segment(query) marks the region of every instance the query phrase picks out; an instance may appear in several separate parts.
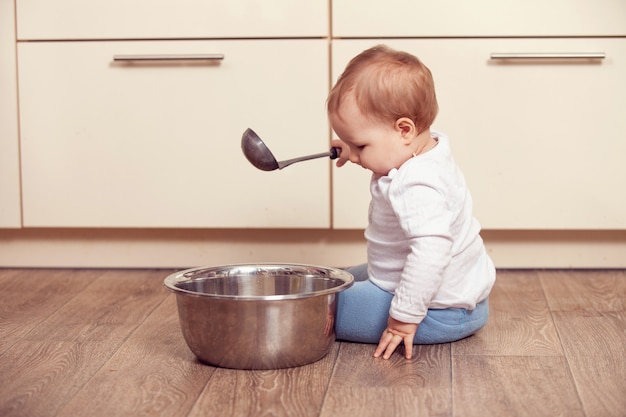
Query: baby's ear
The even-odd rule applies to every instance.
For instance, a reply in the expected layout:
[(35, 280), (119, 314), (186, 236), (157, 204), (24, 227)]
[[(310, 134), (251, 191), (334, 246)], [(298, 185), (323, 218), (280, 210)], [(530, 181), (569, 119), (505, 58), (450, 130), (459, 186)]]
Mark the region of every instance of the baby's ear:
[(408, 140), (412, 140), (418, 134), (417, 129), (414, 123), (410, 118), (406, 117), (401, 118), (397, 119), (394, 125), (395, 129), (402, 135), (403, 139)]

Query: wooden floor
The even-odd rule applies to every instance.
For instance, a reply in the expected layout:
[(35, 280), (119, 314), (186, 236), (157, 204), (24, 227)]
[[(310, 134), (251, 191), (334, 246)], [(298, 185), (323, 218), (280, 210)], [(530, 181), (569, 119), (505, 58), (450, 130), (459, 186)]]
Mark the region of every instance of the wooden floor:
[(488, 325), (474, 336), (457, 343), (419, 347), (410, 362), (397, 353), (388, 361), (372, 358), (374, 346), (336, 342), (330, 354), (315, 364), (291, 369), (272, 371), (240, 371), (214, 368), (199, 363), (187, 347), (180, 332), (174, 296), (161, 287), (163, 278), (172, 271), (156, 270), (38, 270), (0, 269), (0, 416), (272, 416), (549, 416), (626, 417), (626, 271), (501, 271), (490, 300), (491, 316)]

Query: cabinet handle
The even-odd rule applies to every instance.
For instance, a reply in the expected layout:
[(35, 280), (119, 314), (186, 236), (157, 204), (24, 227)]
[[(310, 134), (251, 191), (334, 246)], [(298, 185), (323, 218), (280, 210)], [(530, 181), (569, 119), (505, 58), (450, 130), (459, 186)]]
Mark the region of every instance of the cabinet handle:
[(113, 61), (200, 61), (204, 60), (215, 61), (224, 59), (224, 54), (153, 54), (155, 55), (147, 54), (139, 54), (137, 55), (113, 55)]
[(495, 60), (527, 59), (605, 59), (606, 54), (602, 52), (583, 52), (579, 53), (490, 53), (490, 59)]

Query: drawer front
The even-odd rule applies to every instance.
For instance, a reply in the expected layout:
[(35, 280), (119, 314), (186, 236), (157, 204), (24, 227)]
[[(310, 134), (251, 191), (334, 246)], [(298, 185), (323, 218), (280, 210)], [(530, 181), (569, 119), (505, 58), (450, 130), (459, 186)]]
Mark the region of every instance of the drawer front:
[[(322, 159), (294, 165), (280, 171), (266, 172), (256, 170), (243, 156), (240, 145), (241, 134), (248, 127), (255, 129), (280, 160), (328, 150), (328, 127), (324, 106), (329, 75), (328, 44), (322, 40), (227, 41), (169, 42), (47, 42), (25, 43), (18, 45), (23, 184), (24, 226), (34, 227), (329, 227), (329, 161)], [(114, 54), (206, 54), (224, 54), (222, 61), (113, 62)]]
[(414, 0), (365, 1), (358, 0), (334, 0), (332, 4), (333, 22), (333, 36), (342, 37), (370, 37), (491, 36), (603, 36), (626, 35), (626, 3), (622, 0), (552, 0), (548, 1), (502, 0), (478, 0), (474, 1), (440, 0), (436, 1)]
[(286, 0), (237, 0), (233, 1), (215, 0), (200, 1), (192, 0), (142, 0), (138, 1), (108, 0), (76, 1), (68, 0), (16, 0), (18, 40), (39, 39), (150, 39), (219, 38), (279, 37), (319, 37), (328, 35), (328, 3), (320, 0), (301, 2)]
[[(465, 174), (474, 198), (475, 212), (483, 227), (489, 229), (626, 229), (626, 165), (622, 162), (626, 151), (626, 76), (626, 39), (581, 39), (483, 39), (385, 40), (390, 46), (411, 52), (421, 58), (433, 72), (441, 111), (433, 126), (450, 136), (455, 157)], [(358, 167), (334, 168), (334, 225), (338, 228), (360, 228), (366, 226), (369, 173)], [(372, 40), (346, 40), (334, 42), (332, 78), (336, 79), (351, 57), (376, 43)], [(491, 53), (592, 52), (605, 52), (606, 59), (490, 59)]]

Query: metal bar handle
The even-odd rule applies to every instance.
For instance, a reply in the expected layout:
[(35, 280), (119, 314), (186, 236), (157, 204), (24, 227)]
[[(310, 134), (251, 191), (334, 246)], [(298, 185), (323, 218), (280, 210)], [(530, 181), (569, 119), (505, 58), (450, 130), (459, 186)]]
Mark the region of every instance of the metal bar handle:
[(207, 60), (211, 61), (224, 60), (224, 54), (135, 54), (133, 55), (114, 55), (113, 58), (114, 61), (165, 61), (200, 61)]
[(490, 59), (495, 60), (527, 59), (604, 59), (607, 55), (603, 52), (578, 52), (574, 53), (490, 53)]

